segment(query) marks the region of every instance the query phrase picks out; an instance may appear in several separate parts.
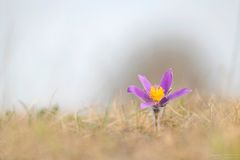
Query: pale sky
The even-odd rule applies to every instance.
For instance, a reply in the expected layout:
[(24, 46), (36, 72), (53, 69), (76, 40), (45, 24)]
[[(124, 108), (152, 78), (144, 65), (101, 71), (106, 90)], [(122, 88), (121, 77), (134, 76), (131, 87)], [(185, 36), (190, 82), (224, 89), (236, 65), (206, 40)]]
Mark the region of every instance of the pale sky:
[[(233, 59), (233, 53), (236, 41), (237, 30), (236, 30), (240, 4), (238, 0), (156, 0), (134, 1), (109, 1), (105, 0), (99, 1), (65, 0), (0, 0), (0, 90), (7, 89), (9, 104), (17, 105), (19, 99), (28, 104), (35, 103), (42, 105), (48, 104), (51, 97), (55, 92), (54, 101), (64, 107), (72, 106), (72, 108), (87, 104), (98, 100), (99, 93), (107, 89), (106, 80), (102, 74), (102, 70), (111, 74), (121, 72), (121, 66), (130, 55), (132, 49), (140, 40), (144, 32), (150, 40), (156, 34), (162, 34), (171, 32), (180, 34), (187, 37), (190, 37), (197, 41), (201, 47), (205, 52), (204, 56), (212, 61), (213, 76), (216, 80), (220, 79), (223, 75), (219, 75), (219, 70), (229, 73)], [(238, 78), (236, 78), (232, 88), (239, 90)], [(240, 68), (239, 56), (236, 56), (236, 68)], [(236, 69), (236, 75), (230, 75), (238, 77), (239, 69)], [(6, 52), (8, 55), (6, 59)]]

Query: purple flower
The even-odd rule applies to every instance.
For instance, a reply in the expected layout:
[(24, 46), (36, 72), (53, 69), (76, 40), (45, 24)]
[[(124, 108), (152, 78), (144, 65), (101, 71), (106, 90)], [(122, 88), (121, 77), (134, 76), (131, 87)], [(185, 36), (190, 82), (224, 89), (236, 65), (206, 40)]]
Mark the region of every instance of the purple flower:
[(152, 85), (150, 81), (144, 76), (142, 75), (138, 75), (138, 77), (143, 86), (144, 90), (139, 88), (139, 87), (133, 85), (129, 86), (127, 90), (128, 92), (133, 94), (140, 98), (140, 99), (144, 101), (145, 102), (141, 103), (140, 108), (142, 109), (153, 106), (158, 107), (164, 107), (169, 101), (179, 97), (182, 96), (183, 96), (191, 92), (191, 90), (187, 88), (183, 88), (171, 93), (172, 89), (173, 77), (173, 73), (172, 69), (168, 69), (164, 74), (159, 84), (157, 85)]

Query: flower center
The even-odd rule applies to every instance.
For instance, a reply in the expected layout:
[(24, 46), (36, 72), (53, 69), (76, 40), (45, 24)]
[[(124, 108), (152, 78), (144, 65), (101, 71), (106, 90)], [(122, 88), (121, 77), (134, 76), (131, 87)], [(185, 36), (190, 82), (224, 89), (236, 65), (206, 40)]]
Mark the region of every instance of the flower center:
[(150, 90), (150, 91), (149, 95), (152, 100), (159, 102), (164, 96), (164, 89), (162, 87), (156, 86), (152, 86)]

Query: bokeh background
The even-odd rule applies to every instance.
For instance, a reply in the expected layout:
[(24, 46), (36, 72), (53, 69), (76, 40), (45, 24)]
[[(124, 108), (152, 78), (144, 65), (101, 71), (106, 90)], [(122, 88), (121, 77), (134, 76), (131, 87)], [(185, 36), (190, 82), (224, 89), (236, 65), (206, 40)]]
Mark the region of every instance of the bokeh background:
[(35, 104), (43, 107), (51, 103), (57, 103), (64, 109), (78, 109), (92, 104), (99, 103), (107, 104), (119, 93), (126, 94), (126, 86), (137, 83), (137, 74), (146, 74), (151, 81), (158, 82), (163, 71), (170, 67), (174, 69), (175, 82), (176, 88), (184, 85), (204, 94), (218, 94), (228, 96), (238, 96), (240, 92), (240, 58), (239, 54), (240, 44), (240, 0), (155, 0), (125, 1), (91, 0), (87, 1), (79, 0), (0, 0), (0, 98), (1, 108), (6, 109), (19, 106), (19, 101), (29, 104)]

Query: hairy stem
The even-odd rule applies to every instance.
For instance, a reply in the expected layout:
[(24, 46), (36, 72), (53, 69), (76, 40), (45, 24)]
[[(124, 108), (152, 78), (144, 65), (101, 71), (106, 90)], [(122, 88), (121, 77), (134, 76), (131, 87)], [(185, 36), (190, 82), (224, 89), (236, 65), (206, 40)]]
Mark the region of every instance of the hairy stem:
[(154, 105), (153, 109), (154, 117), (154, 127), (156, 131), (158, 131), (160, 126), (159, 117), (160, 108), (159, 107), (155, 107)]

